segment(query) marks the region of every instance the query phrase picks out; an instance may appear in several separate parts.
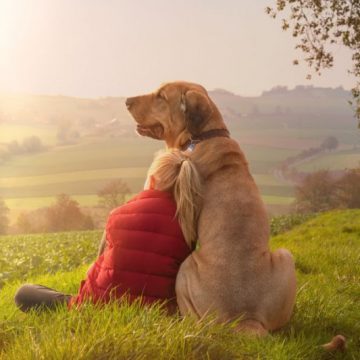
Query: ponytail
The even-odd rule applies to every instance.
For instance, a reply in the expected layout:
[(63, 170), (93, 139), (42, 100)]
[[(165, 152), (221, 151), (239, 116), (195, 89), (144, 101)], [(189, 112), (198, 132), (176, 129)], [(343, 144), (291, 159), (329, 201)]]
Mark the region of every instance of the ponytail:
[(190, 248), (194, 248), (196, 244), (197, 238), (198, 219), (200, 214), (201, 204), (201, 193), (202, 181), (196, 167), (188, 156), (179, 150), (175, 149), (171, 149), (156, 156), (148, 172), (148, 177), (152, 175), (155, 179), (155, 188), (159, 190), (165, 191), (169, 190), (173, 192), (177, 207), (176, 215), (180, 224), (186, 242)]
[(190, 159), (186, 159), (181, 162), (179, 174), (175, 182), (174, 192), (174, 196), (177, 206), (177, 216), (187, 243), (191, 249), (195, 246), (197, 239), (197, 235), (198, 220), (200, 213), (201, 185), (201, 179), (195, 166)]

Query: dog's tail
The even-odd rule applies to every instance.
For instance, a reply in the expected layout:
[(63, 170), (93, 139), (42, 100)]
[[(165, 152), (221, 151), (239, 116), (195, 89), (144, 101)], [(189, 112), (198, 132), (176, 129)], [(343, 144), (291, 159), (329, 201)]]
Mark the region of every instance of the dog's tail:
[(342, 335), (335, 335), (330, 342), (320, 346), (326, 350), (326, 351), (330, 352), (341, 351), (345, 351), (346, 347), (346, 338)]

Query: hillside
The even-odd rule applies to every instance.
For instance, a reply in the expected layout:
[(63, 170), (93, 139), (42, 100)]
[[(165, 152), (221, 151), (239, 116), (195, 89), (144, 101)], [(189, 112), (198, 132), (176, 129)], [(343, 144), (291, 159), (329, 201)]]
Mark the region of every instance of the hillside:
[[(97, 191), (113, 178), (123, 178), (129, 185), (133, 193), (139, 191), (143, 185), (147, 169), (155, 151), (164, 147), (163, 143), (139, 137), (134, 132), (134, 122), (130, 117), (124, 105), (124, 98), (109, 98), (87, 99), (58, 96), (0, 94), (0, 192), (11, 212), (11, 219), (14, 223), (19, 213), (51, 204), (56, 194), (66, 193), (74, 197), (83, 206), (91, 207), (97, 204)], [(299, 86), (291, 90), (281, 87), (277, 87), (257, 97), (243, 97), (224, 90), (215, 90), (208, 92), (222, 112), (233, 137), (238, 140), (247, 158), (252, 173), (271, 214), (287, 212), (294, 195), (293, 185), (276, 175), (275, 170), (284, 160), (312, 147), (318, 147), (327, 136), (334, 136), (340, 141), (337, 151), (319, 156), (311, 164), (306, 162), (300, 165), (307, 171), (323, 167), (330, 167), (336, 170), (358, 166), (360, 158), (360, 140), (356, 122), (347, 103), (350, 94), (341, 88), (331, 89)], [(42, 152), (7, 154), (8, 143), (20, 142), (28, 136), (38, 136), (45, 146)]]
[[(157, 307), (145, 310), (136, 305), (110, 306), (99, 309), (89, 306), (80, 311), (61, 309), (54, 313), (34, 314), (23, 314), (14, 307), (12, 300), (16, 289), (24, 280), (46, 285), (70, 293), (74, 293), (88, 266), (82, 266), (71, 271), (50, 275), (51, 269), (47, 269), (45, 275), (29, 278), (21, 274), (5, 285), (0, 291), (0, 359), (9, 359), (137, 359), (277, 359), (281, 360), (356, 359), (360, 357), (359, 321), (360, 279), (359, 255), (360, 251), (360, 210), (348, 210), (322, 214), (288, 232), (272, 238), (271, 243), (272, 248), (285, 247), (291, 250), (295, 256), (298, 282), (298, 292), (295, 311), (290, 323), (286, 328), (263, 339), (253, 339), (233, 333), (230, 326), (215, 325), (209, 318), (199, 323), (192, 320), (164, 316)], [(0, 237), (0, 251), (9, 243), (7, 256), (11, 256), (11, 243), (19, 257), (33, 251), (25, 245), (32, 240), (33, 236), (14, 237)], [(348, 345), (346, 352), (333, 355), (325, 354), (319, 346), (340, 333), (347, 337)], [(93, 244), (98, 233), (91, 237), (89, 233), (72, 233), (79, 239), (88, 240)], [(82, 246), (79, 254), (86, 252), (86, 246)], [(56, 256), (51, 262), (56, 266)], [(64, 257), (58, 261), (67, 263)], [(53, 235), (55, 243), (57, 235)], [(42, 235), (37, 235), (39, 241)]]

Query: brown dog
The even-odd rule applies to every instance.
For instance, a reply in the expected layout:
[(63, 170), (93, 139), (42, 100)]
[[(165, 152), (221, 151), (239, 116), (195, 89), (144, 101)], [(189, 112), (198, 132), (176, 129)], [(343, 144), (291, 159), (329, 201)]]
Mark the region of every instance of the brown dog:
[[(296, 283), (293, 258), (289, 251), (281, 249), (271, 253), (269, 249), (269, 227), (267, 215), (257, 187), (249, 171), (247, 162), (237, 142), (227, 137), (226, 127), (219, 111), (202, 86), (185, 82), (174, 82), (162, 86), (154, 93), (127, 99), (126, 105), (138, 124), (137, 130), (142, 135), (165, 141), (168, 147), (174, 147), (189, 151), (192, 160), (196, 165), (204, 180), (203, 205), (198, 225), (198, 240), (201, 248), (191, 254), (181, 266), (177, 279), (176, 288), (177, 299), (182, 315), (191, 314), (200, 318), (209, 313), (215, 312), (220, 321), (228, 321), (241, 318), (238, 328), (261, 335), (281, 327), (289, 321), (295, 301)], [(189, 139), (199, 139), (199, 143), (190, 143)]]

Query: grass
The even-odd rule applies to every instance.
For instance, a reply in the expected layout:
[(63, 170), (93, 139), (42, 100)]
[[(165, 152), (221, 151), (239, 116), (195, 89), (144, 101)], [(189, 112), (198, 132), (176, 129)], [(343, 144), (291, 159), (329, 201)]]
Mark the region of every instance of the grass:
[(299, 214), (293, 213), (295, 214), (289, 214), (277, 216), (272, 218), (270, 222), (270, 231), (272, 236), (278, 235), (287, 231), (315, 217), (316, 215), (315, 213), (303, 214)]
[(61, 270), (62, 271), (72, 270), (81, 265), (87, 264), (94, 260), (96, 256), (102, 233), (102, 231), (88, 231), (86, 232), (65, 232), (67, 233), (6, 236), (0, 237), (0, 288), (7, 282), (21, 279), (42, 274), (53, 274)]
[[(231, 325), (215, 324), (210, 316), (199, 323), (192, 319), (166, 316), (158, 306), (144, 309), (135, 304), (111, 305), (99, 309), (90, 305), (84, 306), (80, 311), (61, 308), (53, 312), (23, 314), (15, 308), (12, 299), (17, 288), (25, 278), (21, 277), (6, 284), (0, 293), (0, 359), (192, 359), (246, 359), (297, 360), (358, 359), (360, 355), (360, 324), (358, 320), (360, 293), (359, 285), (360, 279), (359, 255), (360, 241), (360, 210), (328, 212), (297, 226), (290, 231), (271, 238), (271, 248), (286, 247), (293, 252), (296, 263), (298, 283), (298, 291), (294, 315), (287, 327), (262, 339), (256, 339), (234, 333)], [(70, 271), (31, 277), (25, 280), (46, 285), (68, 293), (75, 293), (87, 267), (82, 266)], [(346, 352), (332, 355), (324, 352), (319, 345), (327, 342), (337, 333), (345, 335), (348, 343)], [(12, 236), (0, 239), (11, 241)], [(85, 239), (89, 234), (78, 234)]]

